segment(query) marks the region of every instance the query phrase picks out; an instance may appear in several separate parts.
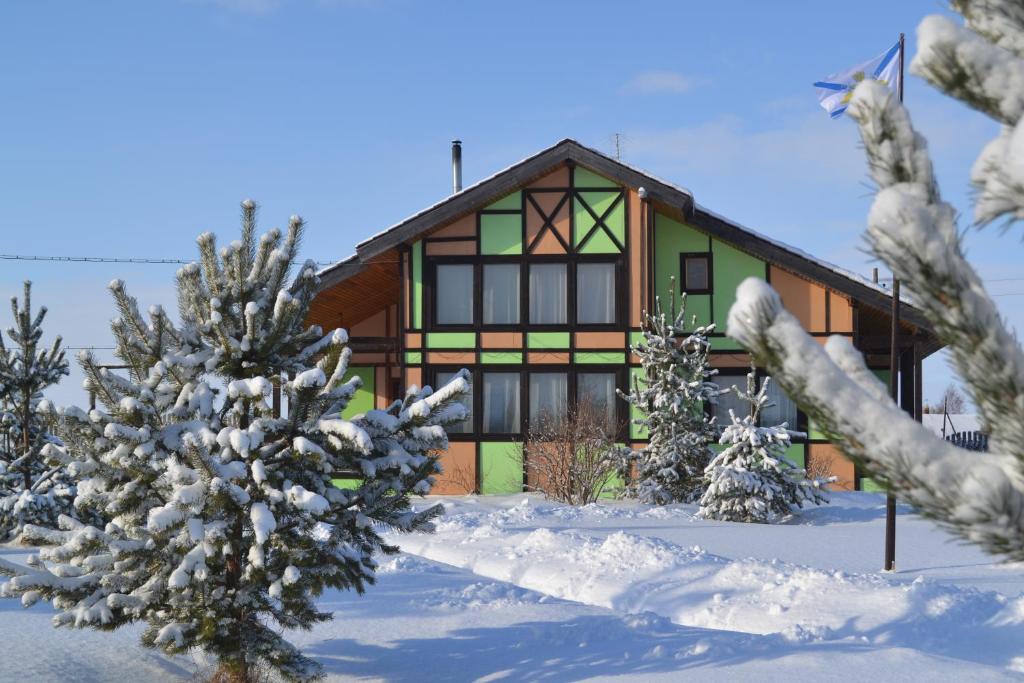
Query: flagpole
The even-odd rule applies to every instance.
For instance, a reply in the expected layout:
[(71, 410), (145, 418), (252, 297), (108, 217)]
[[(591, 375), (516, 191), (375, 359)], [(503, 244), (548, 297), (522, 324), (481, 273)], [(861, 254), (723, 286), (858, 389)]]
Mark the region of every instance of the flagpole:
[[(898, 348), (900, 304), (900, 280), (894, 277), (891, 293), (892, 299), (890, 348), (890, 391), (893, 401), (899, 403), (898, 392), (899, 352)], [(891, 492), (886, 495), (886, 513), (884, 567), (885, 571), (895, 571), (895, 533), (896, 501)], [(905, 35), (901, 32), (899, 36), (899, 66), (898, 97), (902, 105), (904, 97), (904, 59)]]

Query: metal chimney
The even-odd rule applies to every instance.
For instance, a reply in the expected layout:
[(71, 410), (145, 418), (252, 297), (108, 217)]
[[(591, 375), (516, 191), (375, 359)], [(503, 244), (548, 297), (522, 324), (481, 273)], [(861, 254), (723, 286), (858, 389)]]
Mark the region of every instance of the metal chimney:
[(462, 189), (462, 154), (461, 141), (457, 139), (452, 141), (451, 153), (452, 163), (452, 172), (453, 194), (459, 193)]

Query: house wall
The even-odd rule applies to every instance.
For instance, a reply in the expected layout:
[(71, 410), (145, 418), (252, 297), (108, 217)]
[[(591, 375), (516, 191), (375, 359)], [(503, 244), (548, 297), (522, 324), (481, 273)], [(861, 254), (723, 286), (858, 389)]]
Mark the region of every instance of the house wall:
[[(354, 355), (351, 373), (364, 381), (348, 413), (388, 406), (396, 388), (437, 383), (439, 373), (469, 368), (474, 383), (472, 432), (451, 435), (451, 448), (440, 458), (444, 471), (433, 490), (437, 493), (501, 493), (522, 490), (525, 478), (519, 448), (530, 406), (528, 381), (531, 373), (565, 373), (570, 404), (578, 399), (575, 384), (586, 373), (614, 374), (617, 387), (625, 391), (641, 372), (638, 358), (629, 353), (630, 344), (641, 341), (641, 314), (658, 300), (667, 308), (686, 294), (686, 309), (699, 325), (713, 325), (711, 364), (726, 373), (741, 374), (749, 365), (749, 355), (724, 333), (737, 286), (749, 276), (771, 281), (785, 304), (811, 334), (823, 339), (829, 334), (856, 335), (856, 305), (846, 297), (812, 280), (778, 267), (680, 221), (680, 217), (641, 200), (634, 188), (624, 187), (585, 168), (564, 166), (476, 211), (430, 231), (400, 250), (401, 303), (352, 327), (352, 337), (392, 337), (399, 343), (394, 353)], [(438, 265), (469, 264), (475, 268), (473, 291), (480, 299), (482, 266), (493, 262), (521, 265), (520, 323), (492, 327), (481, 324), (479, 301), (474, 324), (447, 326), (436, 323), (436, 272)], [(616, 322), (598, 326), (574, 325), (573, 268), (593, 261), (617, 264)], [(540, 262), (563, 262), (569, 270), (568, 323), (544, 327), (528, 324), (528, 266)], [(484, 434), (481, 426), (483, 376), (491, 372), (516, 373), (520, 389), (520, 430), (511, 434)], [(791, 447), (789, 455), (797, 464), (829, 463), (838, 478), (837, 489), (858, 486), (857, 472), (801, 412), (797, 427), (809, 436)], [(710, 268), (708, 290), (685, 293), (681, 255), (683, 255), (705, 255)], [(647, 437), (642, 427), (630, 423), (638, 414), (620, 400), (616, 407), (622, 441), (640, 445)]]

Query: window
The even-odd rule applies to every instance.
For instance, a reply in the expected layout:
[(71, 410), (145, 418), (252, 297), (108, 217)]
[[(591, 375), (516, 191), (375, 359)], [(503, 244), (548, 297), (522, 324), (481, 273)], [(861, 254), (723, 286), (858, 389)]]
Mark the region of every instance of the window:
[(680, 257), (681, 289), (686, 293), (711, 293), (711, 255), (707, 253), (682, 253)]
[(577, 267), (577, 324), (615, 324), (616, 298), (616, 267), (614, 263), (580, 263)]
[(516, 264), (485, 264), (483, 268), (483, 324), (517, 324), (520, 320), (520, 266)]
[[(472, 384), (470, 384), (470, 391), (461, 397), (461, 402), (467, 409), (467, 418), (459, 423), (452, 424), (446, 427), (446, 431), (450, 434), (463, 434), (472, 433), (473, 418), (472, 413)], [(436, 375), (436, 384), (434, 388), (438, 389), (444, 386), (455, 377), (457, 373), (453, 371), (439, 371)]]
[(567, 265), (563, 263), (556, 264), (531, 264), (529, 268), (529, 323), (534, 324), (567, 324)]
[(531, 428), (536, 428), (542, 424), (560, 424), (565, 416), (568, 399), (567, 388), (567, 373), (531, 373), (529, 377), (529, 415)]
[(797, 430), (798, 426), (798, 412), (797, 405), (788, 397), (773, 379), (768, 382), (767, 396), (769, 400), (761, 410), (760, 419), (761, 426), (773, 426), (780, 425), (785, 421), (788, 429)]
[(470, 264), (438, 264), (436, 270), (435, 323), (441, 325), (473, 325), (474, 267)]
[(577, 403), (580, 409), (588, 409), (593, 411), (594, 417), (601, 420), (608, 434), (613, 435), (617, 433), (617, 403), (618, 399), (615, 391), (616, 387), (616, 373), (578, 373), (577, 378)]
[(717, 418), (716, 423), (720, 426), (731, 424), (729, 409), (734, 411), (737, 418), (741, 419), (750, 413), (750, 404), (740, 399), (731, 389), (734, 385), (742, 390), (746, 391), (746, 375), (723, 375), (719, 374), (708, 379), (714, 383), (723, 391), (729, 389), (729, 393), (718, 396), (716, 404), (708, 405), (708, 413)]
[(484, 372), (483, 377), (483, 416), (482, 429), (484, 433), (503, 434), (520, 433), (520, 373), (492, 373)]

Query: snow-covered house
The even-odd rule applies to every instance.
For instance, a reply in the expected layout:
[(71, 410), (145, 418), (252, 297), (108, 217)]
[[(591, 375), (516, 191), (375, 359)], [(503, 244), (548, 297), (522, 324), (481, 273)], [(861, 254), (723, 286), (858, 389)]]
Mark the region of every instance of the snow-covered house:
[[(443, 459), (445, 471), (435, 493), (521, 491), (524, 473), (515, 452), (532, 415), (564, 409), (582, 395), (605, 407), (625, 442), (643, 443), (643, 431), (628, 424), (628, 405), (614, 395), (640, 369), (628, 346), (639, 338), (640, 314), (659, 296), (666, 298), (672, 277), (699, 323), (716, 323), (711, 357), (723, 386), (742, 383), (750, 357), (723, 332), (738, 283), (750, 275), (768, 280), (808, 331), (823, 341), (828, 334), (849, 335), (883, 379), (888, 379), (891, 296), (886, 288), (751, 230), (697, 204), (691, 192), (567, 139), (454, 194), (357, 245), (355, 254), (325, 269), (309, 322), (350, 330), (354, 372), (363, 378), (363, 389), (349, 408), (353, 413), (388, 404), (406, 385), (442, 383), (461, 367), (473, 374), (472, 415), (452, 437)], [(763, 419), (774, 424), (785, 420), (809, 435), (790, 449), (792, 460), (812, 466), (827, 463), (843, 489), (870, 487), (791, 401), (781, 394)], [(901, 315), (901, 404), (910, 411), (921, 409), (921, 360), (941, 347), (926, 320), (912, 304), (903, 301)], [(730, 403), (723, 401), (716, 410), (726, 415)]]

